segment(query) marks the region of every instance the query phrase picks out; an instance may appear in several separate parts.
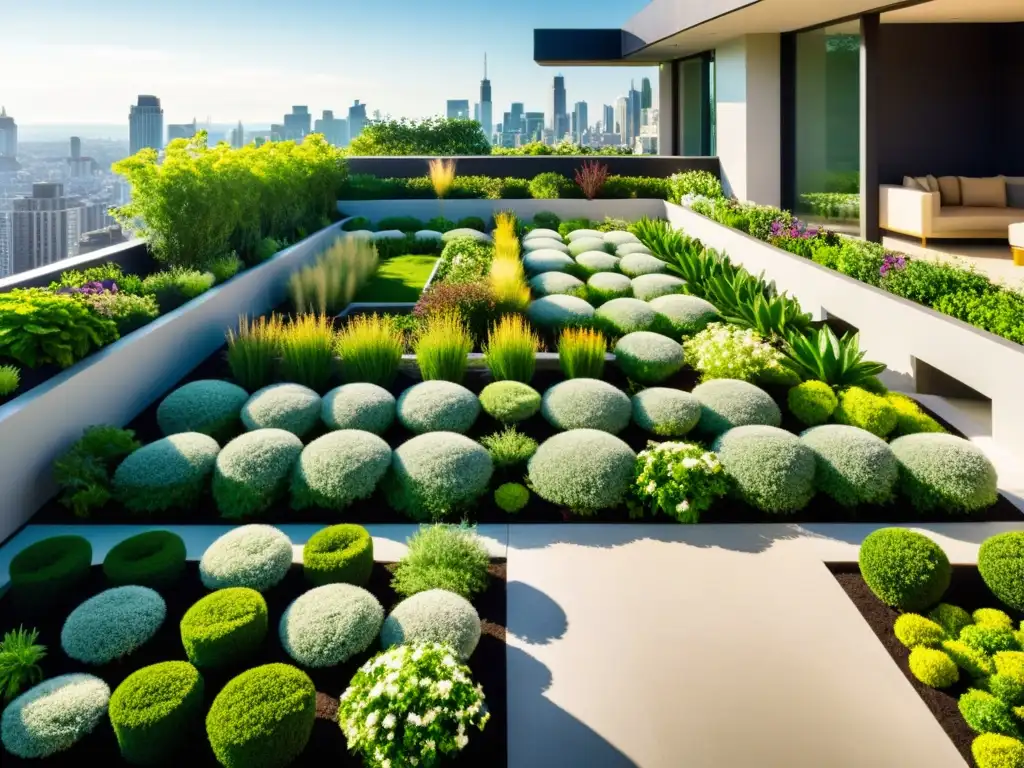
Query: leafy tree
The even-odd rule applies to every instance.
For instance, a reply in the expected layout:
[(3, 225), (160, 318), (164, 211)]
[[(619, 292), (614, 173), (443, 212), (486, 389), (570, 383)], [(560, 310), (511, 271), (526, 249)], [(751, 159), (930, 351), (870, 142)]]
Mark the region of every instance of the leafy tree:
[(354, 156), (387, 155), (486, 155), (491, 153), (491, 147), (478, 122), (474, 120), (435, 117), (420, 121), (402, 120), (385, 120), (369, 123), (349, 147), (349, 154)]

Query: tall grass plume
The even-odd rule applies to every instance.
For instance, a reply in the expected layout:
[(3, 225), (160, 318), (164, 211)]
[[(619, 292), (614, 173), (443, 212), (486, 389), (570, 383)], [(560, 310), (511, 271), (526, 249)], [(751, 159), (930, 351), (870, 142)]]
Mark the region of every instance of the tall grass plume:
[(414, 350), (423, 380), (443, 380), (459, 383), (463, 382), (468, 364), (468, 354), (472, 351), (473, 345), (472, 336), (458, 313), (447, 311), (430, 315), (415, 340)]
[(339, 238), (319, 256), (313, 264), (294, 273), (289, 280), (289, 290), (293, 307), (297, 313), (309, 312), (321, 315), (336, 315), (346, 307), (361, 287), (376, 271), (379, 259), (376, 247), (366, 238), (346, 235)]
[(297, 316), (289, 323), (283, 327), (280, 344), (281, 354), (281, 371), (283, 379), (290, 383), (298, 383), (322, 394), (326, 391), (333, 371), (335, 335), (331, 321), (326, 315), (308, 313)]
[(539, 338), (524, 318), (517, 314), (503, 315), (492, 327), (483, 350), (485, 361), (495, 380), (508, 380), (529, 383), (535, 373), (536, 355), (540, 346)]
[(607, 344), (605, 337), (597, 330), (586, 328), (568, 328), (562, 332), (558, 342), (559, 365), (567, 378), (591, 378), (600, 379), (604, 369)]
[(283, 328), (282, 318), (275, 313), (267, 317), (257, 317), (251, 320), (245, 315), (240, 316), (238, 331), (229, 328), (227, 334), (227, 361), (233, 377), (246, 391), (253, 392), (273, 382), (279, 354)]
[(364, 382), (387, 386), (394, 381), (401, 359), (404, 343), (403, 333), (389, 317), (373, 314), (353, 317), (337, 335), (336, 349), (341, 360), (341, 377), (346, 383)]

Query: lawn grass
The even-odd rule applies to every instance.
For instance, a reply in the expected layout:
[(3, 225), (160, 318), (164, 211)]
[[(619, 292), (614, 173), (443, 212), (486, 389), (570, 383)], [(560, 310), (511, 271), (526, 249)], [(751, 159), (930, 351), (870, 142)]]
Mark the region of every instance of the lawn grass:
[(418, 300), (421, 292), (439, 257), (434, 255), (404, 255), (391, 258), (381, 263), (376, 273), (355, 297), (355, 302), (414, 302)]

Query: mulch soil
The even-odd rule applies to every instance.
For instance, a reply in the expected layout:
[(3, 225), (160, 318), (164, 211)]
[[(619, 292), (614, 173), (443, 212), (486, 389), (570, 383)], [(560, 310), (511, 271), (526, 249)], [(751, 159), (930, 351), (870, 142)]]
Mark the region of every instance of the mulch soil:
[[(957, 699), (971, 686), (965, 675), (961, 675), (961, 681), (949, 689), (940, 690), (929, 687), (918, 681), (910, 672), (909, 663), (910, 650), (898, 641), (893, 631), (894, 624), (901, 612), (882, 603), (869, 588), (854, 564), (829, 564), (832, 573), (890, 655), (969, 765), (974, 765), (970, 747), (977, 734), (970, 729), (959, 712)], [(1023, 616), (1000, 604), (983, 582), (976, 566), (953, 566), (951, 584), (942, 601), (953, 604), (972, 612), (982, 607), (997, 607), (1012, 615), (1016, 624)]]
[[(95, 668), (70, 659), (61, 651), (60, 634), (64, 620), (75, 606), (108, 587), (100, 566), (94, 566), (87, 582), (73, 593), (66, 594), (60, 605), (49, 608), (42, 614), (17, 607), (9, 593), (0, 599), (0, 633), (22, 626), (39, 629), (39, 642), (48, 647), (42, 665), (46, 678), (73, 672), (86, 672), (103, 678), (113, 691), (125, 677), (143, 667), (163, 661), (187, 659), (180, 639), (179, 622), (189, 607), (209, 592), (200, 582), (197, 562), (188, 562), (185, 575), (176, 586), (161, 591), (167, 603), (167, 620), (154, 638), (124, 660)], [(470, 741), (453, 765), (504, 767), (507, 763), (506, 653), (506, 560), (494, 559), (490, 567), (490, 587), (473, 601), (483, 623), (483, 636), (468, 664), (476, 681), (482, 685), (492, 717), (482, 732), (469, 731)], [(376, 646), (344, 665), (323, 669), (306, 669), (317, 689), (317, 720), (307, 748), (293, 766), (362, 766), (362, 760), (348, 752), (344, 736), (336, 721), (338, 699), (359, 667), (380, 649)], [(291, 602), (310, 588), (299, 565), (293, 565), (283, 582), (265, 594), (269, 610), (269, 626), (266, 640), (258, 656), (233, 669), (204, 670), (206, 708), (225, 684), (236, 675), (257, 665), (280, 662), (298, 666), (282, 649), (278, 636), (278, 626), (282, 613)], [(45, 760), (22, 760), (0, 749), (0, 766), (103, 766), (124, 764), (111, 724), (105, 719), (94, 732), (69, 750)], [(197, 732), (181, 736), (182, 753), (168, 763), (193, 768), (217, 765), (202, 726)], [(376, 596), (388, 612), (402, 598), (389, 587), (394, 564), (375, 563), (367, 589)]]

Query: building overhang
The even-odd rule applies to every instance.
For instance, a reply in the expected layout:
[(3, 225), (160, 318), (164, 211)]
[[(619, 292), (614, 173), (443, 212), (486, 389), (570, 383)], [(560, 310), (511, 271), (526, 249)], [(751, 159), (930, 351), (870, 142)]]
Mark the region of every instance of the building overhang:
[(625, 59), (624, 52), (639, 43), (631, 34), (621, 29), (536, 29), (534, 33), (534, 58), (537, 63), (546, 66), (570, 65), (575, 66), (627, 66), (636, 63)]

